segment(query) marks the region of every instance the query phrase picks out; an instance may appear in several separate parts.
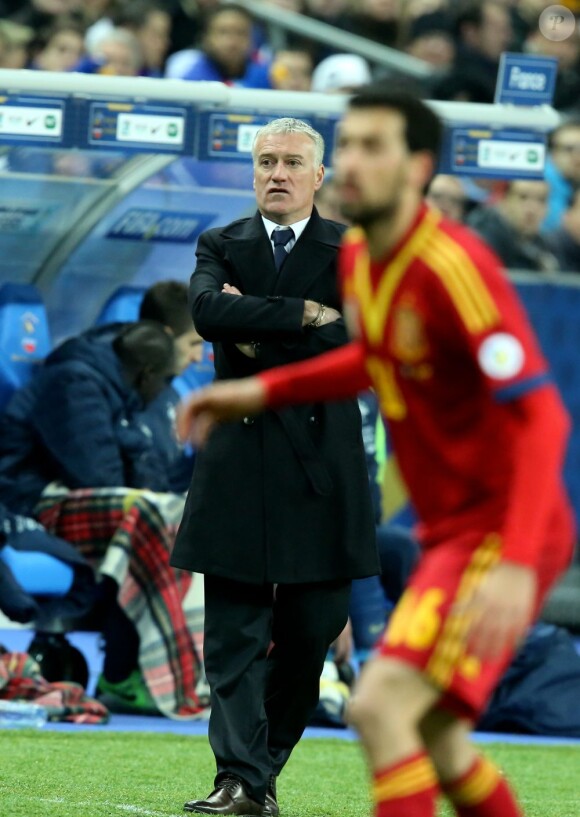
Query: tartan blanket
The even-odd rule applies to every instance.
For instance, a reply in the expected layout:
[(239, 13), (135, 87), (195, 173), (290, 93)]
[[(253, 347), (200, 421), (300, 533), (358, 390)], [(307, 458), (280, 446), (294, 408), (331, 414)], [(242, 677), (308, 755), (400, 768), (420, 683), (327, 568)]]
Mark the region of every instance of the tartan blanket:
[(92, 724), (103, 724), (109, 721), (109, 712), (101, 702), (86, 695), (83, 687), (79, 684), (68, 682), (49, 682), (42, 677), (38, 663), (27, 653), (7, 652), (0, 648), (0, 699), (30, 701), (46, 707), (48, 720), (53, 721)]
[(169, 561), (177, 528), (182, 516), (185, 501), (183, 496), (126, 488), (94, 488), (71, 491), (53, 482), (45, 490), (34, 513), (46, 529), (73, 544), (100, 574), (110, 576), (119, 586), (118, 603), (135, 627), (139, 636), (139, 664), (143, 677), (159, 711), (165, 716), (175, 719), (194, 719), (201, 709), (195, 691), (198, 661), (192, 635), (199, 616), (199, 610), (185, 610), (184, 601), (192, 580), (191, 574), (171, 567)]

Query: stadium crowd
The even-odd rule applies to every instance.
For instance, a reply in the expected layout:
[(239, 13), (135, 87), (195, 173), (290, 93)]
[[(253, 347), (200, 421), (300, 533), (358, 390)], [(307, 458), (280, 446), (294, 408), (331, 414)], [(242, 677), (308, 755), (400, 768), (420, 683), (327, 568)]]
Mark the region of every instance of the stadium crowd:
[[(301, 0), (263, 0), (264, 5), (277, 6), (404, 52), (432, 66), (427, 80), (413, 80), (423, 98), (492, 103), (500, 57), (505, 50), (556, 57), (559, 63), (554, 105), (563, 114), (565, 125), (551, 134), (545, 182), (475, 183), (467, 178), (437, 178), (430, 193), (431, 202), (459, 220), (463, 220), (490, 242), (507, 267), (550, 274), (557, 271), (580, 272), (580, 217), (576, 191), (580, 183), (580, 26), (564, 40), (547, 39), (539, 27), (539, 16), (547, 4), (541, 0)], [(0, 0), (0, 67), (53, 71), (74, 71), (110, 75), (178, 78), (187, 81), (219, 80), (231, 86), (331, 93), (350, 91), (384, 75), (386, 69), (374, 66), (357, 53), (335, 53), (330, 47), (278, 29), (275, 35), (242, 4), (211, 0)], [(569, 9), (580, 14), (580, 3), (568, 2)]]

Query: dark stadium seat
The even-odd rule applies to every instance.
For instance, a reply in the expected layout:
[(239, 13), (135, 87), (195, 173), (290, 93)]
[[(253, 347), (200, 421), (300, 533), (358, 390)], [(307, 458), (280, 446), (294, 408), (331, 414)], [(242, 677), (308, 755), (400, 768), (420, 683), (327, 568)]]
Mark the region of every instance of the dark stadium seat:
[(14, 283), (7, 283), (0, 286), (0, 411), (4, 408), (14, 391), (28, 381), (32, 373), (51, 350), (51, 340), (47, 312), (40, 294), (34, 285)]

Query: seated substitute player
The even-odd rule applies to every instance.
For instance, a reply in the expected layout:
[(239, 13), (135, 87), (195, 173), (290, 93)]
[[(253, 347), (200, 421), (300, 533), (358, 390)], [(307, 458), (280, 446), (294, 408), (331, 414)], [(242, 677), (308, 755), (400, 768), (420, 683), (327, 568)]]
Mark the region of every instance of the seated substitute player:
[(569, 563), (574, 535), (572, 517), (561, 479), (569, 422), (523, 310), (495, 255), (473, 234), (424, 205), (423, 192), (435, 167), (441, 125), (433, 112), (419, 100), (375, 84), (352, 98), (341, 125), (335, 159), (336, 181), (344, 215), (359, 227), (346, 236), (342, 254), (342, 283), (353, 343), (308, 362), (268, 371), (248, 380), (216, 384), (191, 398), (182, 410), (180, 430), (200, 443), (218, 421), (289, 403), (343, 398), (374, 384), (399, 464), (419, 517), (423, 556), (395, 610), (375, 657), (364, 666), (352, 703), (350, 718), (360, 734), (374, 779), (373, 788), (377, 817), (433, 817), (438, 793), (445, 793), (459, 817), (515, 817), (522, 813), (504, 778), (471, 742), (468, 735), (551, 585)]

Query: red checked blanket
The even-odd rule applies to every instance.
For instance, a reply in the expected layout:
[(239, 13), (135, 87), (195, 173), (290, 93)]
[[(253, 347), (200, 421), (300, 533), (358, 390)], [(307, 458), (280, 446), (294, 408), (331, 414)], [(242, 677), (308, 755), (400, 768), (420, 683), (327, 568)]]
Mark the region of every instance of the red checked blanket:
[(74, 491), (52, 484), (45, 492), (34, 513), (47, 530), (72, 543), (93, 566), (98, 573), (112, 577), (120, 587), (118, 602), (137, 630), (140, 641), (139, 664), (147, 686), (160, 712), (170, 718), (185, 719), (193, 718), (200, 710), (195, 690), (197, 665), (192, 633), (199, 625), (200, 610), (188, 610), (184, 604), (192, 579), (191, 574), (171, 567), (169, 561), (176, 531), (183, 512), (184, 500), (182, 496), (123, 488), (78, 489)]
[(32, 701), (46, 707), (49, 721), (97, 724), (108, 723), (109, 713), (106, 707), (98, 701), (87, 696), (83, 687), (79, 684), (68, 682), (48, 682), (42, 677), (38, 663), (29, 654), (16, 652), (1, 652), (0, 657), (0, 699)]

